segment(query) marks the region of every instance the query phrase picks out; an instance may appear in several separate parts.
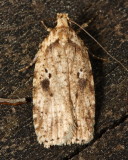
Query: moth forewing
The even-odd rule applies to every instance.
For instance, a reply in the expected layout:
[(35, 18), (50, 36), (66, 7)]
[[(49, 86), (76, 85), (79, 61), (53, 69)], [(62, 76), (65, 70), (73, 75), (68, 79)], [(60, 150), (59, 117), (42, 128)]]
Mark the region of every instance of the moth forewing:
[(57, 14), (57, 23), (56, 27), (51, 30), (48, 37), (44, 39), (38, 52), (36, 56), (37, 58), (35, 66), (33, 84), (33, 117), (35, 130), (37, 137), (37, 139), (40, 144), (44, 143), (44, 147), (48, 148), (53, 145), (80, 144), (85, 144), (89, 142), (93, 139), (95, 120), (94, 122), (95, 114), (95, 104), (94, 85), (92, 71), (87, 49), (83, 42), (77, 35), (74, 30), (71, 29), (68, 24), (68, 14)]

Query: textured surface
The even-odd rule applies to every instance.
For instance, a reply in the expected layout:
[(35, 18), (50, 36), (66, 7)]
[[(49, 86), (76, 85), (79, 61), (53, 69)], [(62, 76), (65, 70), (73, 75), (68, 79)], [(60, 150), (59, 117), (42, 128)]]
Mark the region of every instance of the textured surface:
[[(126, 11), (128, 5), (126, 0), (113, 1), (103, 0), (87, 0), (81, 1), (77, 0), (73, 1), (57, 0), (46, 1), (40, 0), (38, 2), (35, 0), (30, 1), (22, 0), (20, 2), (16, 0), (1, 0), (0, 3), (2, 13), (0, 18), (1, 22), (0, 30), (1, 34), (1, 42), (0, 65), (1, 69), (0, 76), (0, 97), (7, 98), (25, 97), (30, 96), (31, 98), (32, 89), (33, 67), (28, 70), (24, 73), (18, 73), (18, 70), (27, 65), (34, 57), (38, 50), (38, 46), (47, 35), (46, 30), (42, 27), (41, 20), (44, 20), (47, 26), (55, 26), (56, 13), (61, 12), (67, 12), (72, 19), (78, 23), (81, 24), (91, 19), (92, 21), (87, 29), (109, 52), (126, 66), (128, 45), (127, 38), (127, 18), (128, 16)], [(126, 71), (118, 64), (111, 60), (109, 63), (100, 61), (96, 59), (91, 58), (92, 68), (94, 76), (96, 95), (96, 122), (94, 142), (86, 146), (75, 145), (60, 147), (53, 147), (49, 149), (45, 149), (41, 146), (37, 142), (32, 119), (32, 104), (17, 106), (13, 107), (1, 105), (0, 120), (0, 136), (1, 140), (0, 147), (0, 159), (44, 159), (69, 159), (83, 150), (86, 152), (90, 147), (94, 148), (88, 154), (93, 155), (98, 158), (96, 155), (95, 150), (97, 146), (93, 145), (97, 140), (100, 143), (99, 148), (104, 154), (104, 159), (109, 159), (109, 155), (111, 155), (112, 159), (126, 159), (127, 139), (126, 129), (122, 130), (122, 126), (124, 126), (128, 111), (127, 104), (127, 85), (126, 81), (127, 75)], [(100, 57), (108, 58), (100, 48), (85, 34), (82, 31), (79, 35), (85, 42), (88, 47), (90, 52)], [(108, 147), (112, 145), (112, 138), (116, 142), (118, 146), (122, 145), (121, 141), (115, 135), (111, 134), (111, 141), (109, 138), (109, 133), (116, 133), (122, 135), (122, 139), (125, 143), (123, 145), (124, 150), (120, 149), (114, 155), (114, 149)], [(108, 139), (109, 144), (105, 143), (108, 150), (102, 150), (104, 145), (101, 137), (106, 136), (106, 143)], [(74, 26), (72, 27), (75, 29), (78, 27)], [(115, 128), (119, 126), (118, 130)]]
[(48, 148), (53, 145), (78, 144), (85, 144), (90, 142), (93, 138), (94, 133), (95, 105), (94, 84), (91, 66), (88, 54), (87, 48), (85, 47), (83, 42), (69, 26), (68, 21), (69, 18), (67, 14), (57, 14), (57, 25), (54, 29), (53, 28), (46, 39), (41, 43), (40, 48), (36, 55), (37, 59), (36, 61), (34, 73), (33, 88), (33, 109), (34, 125), (37, 136), (37, 140), (41, 145), (43, 143), (46, 148)]
[(127, 154), (128, 148), (127, 144), (128, 140), (128, 120), (126, 120), (122, 123), (121, 123), (117, 126), (108, 130), (100, 139), (96, 141), (90, 146), (85, 149), (77, 155), (72, 158), (72, 160), (78, 160), (78, 159), (82, 160), (86, 159), (89, 160), (93, 160), (95, 159), (102, 160), (100, 159), (104, 160), (108, 159), (113, 160), (117, 159), (126, 160), (128, 158)]

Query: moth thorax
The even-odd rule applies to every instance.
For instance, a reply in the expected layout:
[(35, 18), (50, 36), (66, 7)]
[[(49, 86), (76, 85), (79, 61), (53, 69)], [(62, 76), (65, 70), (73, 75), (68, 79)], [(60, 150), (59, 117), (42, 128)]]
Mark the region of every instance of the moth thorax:
[(60, 45), (65, 46), (68, 42), (69, 37), (68, 36), (66, 33), (62, 32), (60, 32), (59, 35), (59, 41)]

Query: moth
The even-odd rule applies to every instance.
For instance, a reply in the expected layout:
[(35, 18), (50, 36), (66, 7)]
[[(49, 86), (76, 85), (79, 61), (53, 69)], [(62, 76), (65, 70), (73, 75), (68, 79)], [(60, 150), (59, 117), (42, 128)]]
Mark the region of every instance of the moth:
[[(57, 24), (55, 28), (49, 30), (50, 32), (47, 38), (41, 43), (40, 48), (34, 59), (30, 65), (24, 68), (26, 69), (35, 63), (34, 77), (33, 82), (33, 118), (35, 131), (37, 136), (37, 140), (40, 144), (44, 144), (45, 149), (51, 146), (58, 145), (85, 144), (89, 143), (93, 138), (94, 133), (95, 117), (95, 97), (94, 84), (91, 65), (88, 54), (88, 50), (81, 39), (77, 35), (75, 31), (69, 26), (69, 21), (75, 24), (85, 31), (87, 35), (91, 37), (104, 51), (108, 55), (115, 61), (121, 65), (127, 72), (128, 70), (121, 62), (109, 54), (103, 46), (93, 37), (89, 33), (76, 23), (70, 20), (67, 13), (57, 13)], [(17, 105), (32, 101), (28, 98), (12, 99), (8, 99), (0, 98), (0, 104), (4, 104)]]
[(33, 118), (35, 131), (37, 136), (37, 140), (40, 144), (44, 143), (44, 147), (49, 148), (50, 146), (57, 145), (85, 144), (90, 142), (93, 138), (94, 133), (95, 115), (95, 103), (94, 84), (91, 65), (88, 54), (88, 50), (81, 39), (77, 35), (73, 29), (69, 27), (69, 19), (68, 14), (62, 13), (57, 13), (57, 23), (56, 27), (51, 30), (47, 38), (41, 43), (40, 48), (36, 55), (36, 60), (34, 73), (33, 86)]
[[(34, 77), (33, 82), (33, 120), (34, 124), (35, 132), (37, 136), (37, 141), (41, 144), (43, 144), (45, 148), (49, 148), (50, 146), (59, 145), (84, 144), (89, 143), (93, 138), (94, 133), (95, 117), (95, 99), (94, 84), (91, 65), (88, 54), (88, 50), (81, 39), (77, 35), (75, 31), (68, 25), (71, 21), (66, 13), (57, 13), (57, 24), (55, 28), (48, 30), (50, 31), (48, 36), (41, 44), (38, 52), (30, 65), (24, 68), (23, 70), (35, 63)], [(24, 103), (30, 100), (25, 98), (15, 99), (6, 99), (0, 98), (0, 104), (9, 104), (16, 105)]]

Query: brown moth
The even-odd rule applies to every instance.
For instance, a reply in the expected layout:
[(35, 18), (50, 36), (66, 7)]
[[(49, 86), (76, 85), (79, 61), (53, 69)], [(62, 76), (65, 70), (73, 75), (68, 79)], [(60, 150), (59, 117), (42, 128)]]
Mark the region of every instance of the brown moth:
[(48, 37), (41, 43), (40, 48), (36, 56), (36, 61), (34, 73), (33, 86), (33, 117), (35, 130), (37, 137), (37, 139), (40, 144), (44, 143), (44, 147), (49, 148), (50, 146), (57, 145), (85, 144), (89, 142), (93, 139), (95, 119), (95, 103), (94, 84), (91, 66), (88, 54), (88, 50), (81, 39), (77, 35), (73, 29), (69, 27), (68, 23), (69, 21), (68, 14), (61, 13), (57, 15), (57, 23), (56, 27), (51, 30)]
[[(88, 54), (88, 50), (81, 39), (77, 35), (74, 30), (69, 27), (68, 22), (71, 22), (77, 25), (101, 47), (107, 55), (108, 55), (118, 63), (127, 71), (128, 70), (120, 61), (115, 58), (93, 37), (85, 30), (79, 25), (70, 19), (69, 20), (68, 14), (61, 13), (57, 15), (57, 24), (55, 28), (51, 30), (49, 36), (45, 38), (41, 45), (39, 50), (34, 59), (28, 66), (20, 70), (21, 71), (25, 70), (36, 62), (35, 67), (33, 85), (33, 117), (35, 130), (37, 137), (38, 142), (41, 144), (43, 143), (45, 148), (55, 145), (78, 144), (85, 144), (89, 142), (93, 139), (95, 119), (95, 98), (93, 76)], [(28, 98), (12, 99), (0, 98), (0, 104), (4, 104), (15, 105), (26, 103), (31, 100)]]

